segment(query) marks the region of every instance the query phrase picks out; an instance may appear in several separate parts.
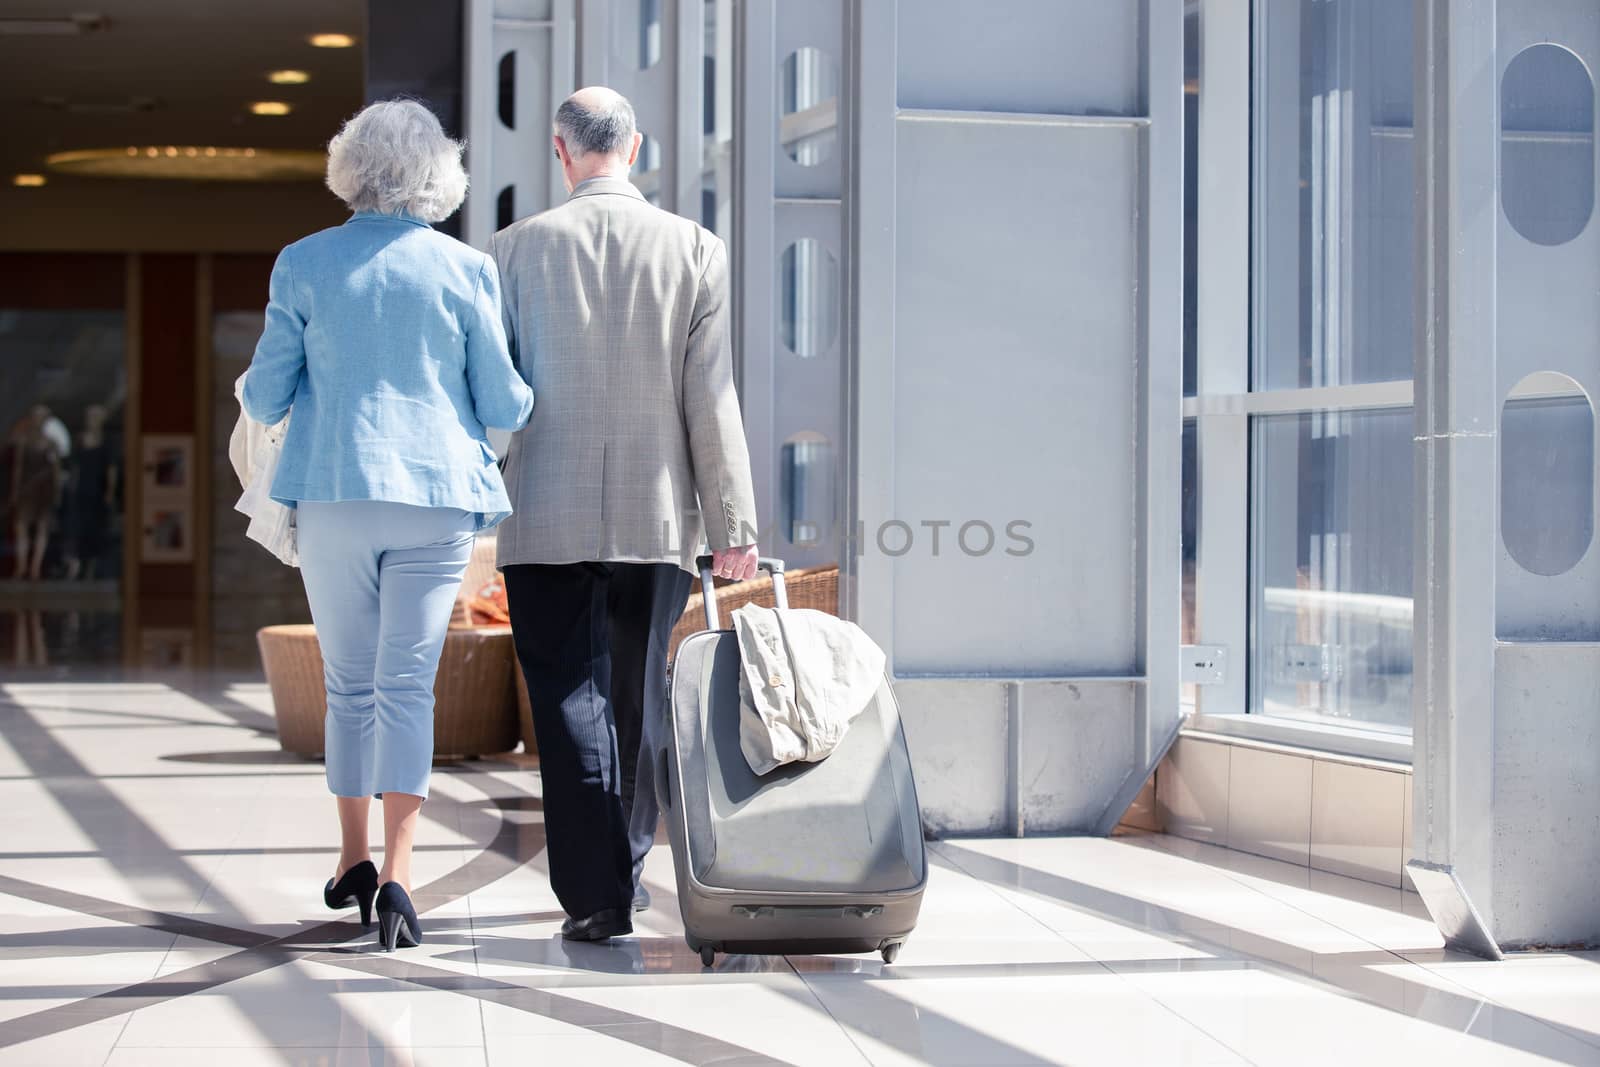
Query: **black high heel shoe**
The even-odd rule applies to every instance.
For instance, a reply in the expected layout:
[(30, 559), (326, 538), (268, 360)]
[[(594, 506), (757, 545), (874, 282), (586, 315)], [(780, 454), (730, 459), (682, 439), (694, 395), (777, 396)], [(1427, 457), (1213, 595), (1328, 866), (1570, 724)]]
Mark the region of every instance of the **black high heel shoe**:
[(364, 860), (350, 867), (337, 881), (330, 879), (324, 890), (324, 902), (330, 909), (341, 910), (355, 902), (359, 907), (363, 927), (370, 926), (374, 899), (378, 891), (378, 871), (370, 860)]
[(396, 882), (392, 881), (384, 884), (378, 892), (376, 904), (380, 931), (380, 943), (383, 949), (392, 952), (398, 947), (414, 947), (422, 942), (421, 926), (411, 901), (405, 889)]

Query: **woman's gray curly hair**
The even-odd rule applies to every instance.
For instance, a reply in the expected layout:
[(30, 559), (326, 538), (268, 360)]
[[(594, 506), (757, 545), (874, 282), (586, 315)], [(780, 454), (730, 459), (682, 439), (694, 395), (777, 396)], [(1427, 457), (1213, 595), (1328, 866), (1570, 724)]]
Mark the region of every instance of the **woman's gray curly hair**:
[(354, 212), (375, 212), (388, 215), (408, 214), (432, 223), (443, 221), (456, 211), (464, 200), (469, 180), (461, 162), (464, 145), (448, 137), (434, 114), (419, 102), (403, 99), (373, 103), (347, 121), (329, 145), (326, 185)]

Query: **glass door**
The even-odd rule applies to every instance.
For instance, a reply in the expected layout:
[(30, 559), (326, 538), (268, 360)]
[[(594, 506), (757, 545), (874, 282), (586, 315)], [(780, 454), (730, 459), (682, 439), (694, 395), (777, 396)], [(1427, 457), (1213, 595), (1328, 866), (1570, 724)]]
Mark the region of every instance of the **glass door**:
[[(0, 500), (5, 516), (0, 535), (0, 661), (19, 670), (118, 663), (122, 654), (125, 422), (129, 378), (125, 314), (121, 304), (122, 257), (16, 256), (5, 273), (31, 277), (26, 284), (6, 285), (0, 297)], [(79, 286), (83, 276), (104, 277), (105, 285)], [(88, 293), (79, 303), (117, 306), (71, 306), (74, 295)]]

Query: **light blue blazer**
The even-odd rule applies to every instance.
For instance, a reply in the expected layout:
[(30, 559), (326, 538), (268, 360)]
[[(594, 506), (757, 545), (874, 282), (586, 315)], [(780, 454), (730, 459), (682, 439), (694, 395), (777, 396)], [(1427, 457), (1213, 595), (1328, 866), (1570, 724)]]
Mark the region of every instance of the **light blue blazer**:
[(279, 502), (371, 500), (474, 511), (485, 528), (505, 518), (512, 509), (484, 427), (515, 431), (527, 423), (534, 403), (532, 393), (513, 365), (504, 336), (497, 269), (493, 259), (407, 216), (357, 213), (343, 225), (317, 232), (283, 249), (272, 271), (265, 325), (243, 387), (243, 408), (252, 419), (270, 425), (293, 413), (270, 495)]

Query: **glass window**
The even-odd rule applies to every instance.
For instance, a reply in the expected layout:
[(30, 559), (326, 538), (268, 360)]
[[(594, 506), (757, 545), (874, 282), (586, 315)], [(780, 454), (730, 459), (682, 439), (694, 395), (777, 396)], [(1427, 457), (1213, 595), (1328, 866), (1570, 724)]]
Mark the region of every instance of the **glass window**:
[(780, 335), (786, 348), (800, 357), (812, 358), (832, 350), (837, 334), (839, 313), (838, 303), (839, 275), (837, 262), (831, 251), (814, 238), (802, 238), (788, 246), (782, 255), (779, 274), (780, 294)]
[(1514, 229), (1531, 242), (1549, 246), (1564, 244), (1581, 234), (1593, 211), (1595, 178), (1594, 147), (1594, 86), (1583, 63), (1570, 50), (1548, 42), (1523, 49), (1507, 66), (1501, 85), (1501, 192), (1503, 211)]
[(837, 117), (838, 70), (832, 56), (814, 47), (807, 46), (790, 53), (781, 66), (779, 140), (788, 156), (803, 166), (819, 165), (833, 158), (837, 136)]
[[(1251, 389), (1283, 392), (1406, 381), (1413, 377), (1414, 168), (1412, 6), (1383, 0), (1260, 0), (1255, 4), (1252, 133), (1253, 183)], [(1357, 392), (1347, 408), (1329, 408), (1326, 397), (1307, 393), (1301, 410), (1255, 417), (1251, 424), (1249, 711), (1407, 733), (1411, 722), (1413, 464), (1414, 413), (1410, 407), (1375, 409)]]
[(1279, 390), (1407, 379), (1412, 376), (1413, 168), (1411, 5), (1385, 0), (1275, 0), (1257, 4), (1254, 204), (1256, 225), (1253, 283), (1257, 301), (1252, 388)]
[(795, 546), (812, 546), (820, 544), (826, 532), (835, 529), (833, 513), (834, 489), (833, 473), (836, 468), (832, 444), (824, 434), (804, 430), (790, 437), (783, 443), (781, 464), (782, 488), (780, 499), (784, 536)]
[(1503, 407), (1500, 446), (1501, 490), (1500, 495), (1502, 540), (1508, 553), (1521, 567), (1537, 575), (1554, 576), (1567, 572), (1585, 556), (1593, 537), (1594, 503), (1594, 420), (1589, 401), (1573, 381), (1561, 379), (1572, 388), (1568, 395), (1513, 397)]
[(1376, 411), (1314, 412), (1258, 417), (1253, 424), (1255, 520), (1252, 606), (1255, 648), (1251, 710), (1264, 714), (1348, 723), (1401, 731), (1410, 730), (1412, 665), (1412, 411), (1399, 409)]
[(120, 655), (124, 460), (124, 409), (127, 393), (123, 313), (111, 310), (0, 309), (0, 506), (8, 512), (0, 536), (0, 579), (11, 580), (0, 600), (0, 661), (19, 668), (116, 661)]

